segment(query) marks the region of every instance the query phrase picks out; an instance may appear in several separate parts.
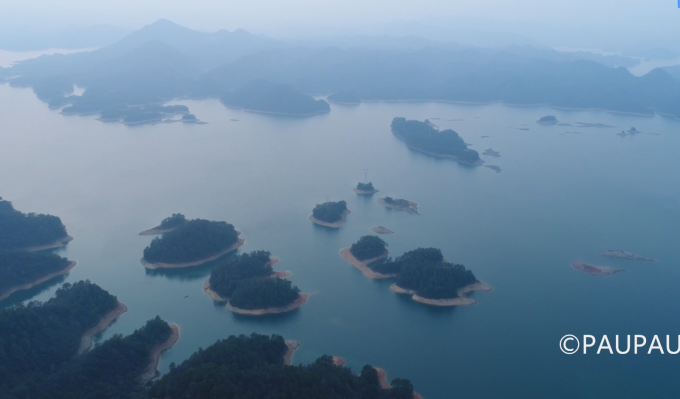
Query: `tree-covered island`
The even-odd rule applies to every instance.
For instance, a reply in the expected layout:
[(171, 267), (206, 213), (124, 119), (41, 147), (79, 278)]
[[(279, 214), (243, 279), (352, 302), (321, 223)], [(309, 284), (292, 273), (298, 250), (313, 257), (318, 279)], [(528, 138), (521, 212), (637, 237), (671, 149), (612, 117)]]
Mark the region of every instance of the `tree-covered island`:
[(76, 261), (70, 261), (53, 253), (45, 252), (37, 252), (15, 251), (0, 250), (0, 301), (5, 299), (15, 292), (29, 289), (58, 276), (66, 274), (76, 265)]
[(198, 266), (217, 259), (235, 250), (244, 244), (245, 240), (239, 238), (239, 232), (235, 230), (234, 226), (225, 222), (210, 221), (201, 219), (193, 219), (186, 222), (159, 237), (154, 238), (150, 244), (144, 250), (144, 256), (141, 261), (147, 269), (187, 267)]
[(404, 199), (396, 199), (388, 196), (384, 198), (380, 198), (377, 200), (379, 204), (389, 209), (397, 211), (405, 211), (408, 213), (419, 214), (417, 208), (418, 204), (412, 201)]
[(310, 96), (299, 92), (292, 85), (284, 84), (276, 84), (263, 80), (256, 80), (248, 83), (240, 89), (223, 94), (220, 99), (223, 104), (230, 107), (243, 109), (249, 111), (255, 112), (279, 114), (297, 116), (308, 116), (330, 112), (330, 106), (325, 100), (316, 100)]
[(256, 398), (342, 399), (358, 398), (385, 399), (414, 399), (413, 387), (410, 381), (398, 378), (393, 380), (387, 389), (381, 387), (377, 370), (369, 365), (364, 366), (359, 375), (353, 374), (351, 369), (335, 364), (332, 356), (323, 355), (310, 365), (289, 366), (284, 363), (284, 357), (289, 350), (283, 337), (277, 335), (269, 336), (253, 334), (249, 336), (232, 336), (194, 354), (178, 366), (171, 366), (171, 370), (149, 389), (147, 398), (152, 399)]
[(536, 123), (540, 125), (547, 126), (553, 126), (558, 124), (559, 122), (555, 116), (549, 115), (550, 116), (545, 116), (540, 118)]
[(378, 192), (379, 190), (375, 189), (372, 183), (373, 182), (363, 183), (359, 182), (353, 191), (358, 194), (363, 195), (370, 195)]
[(44, 214), (24, 213), (15, 209), (10, 201), (3, 200), (0, 196), (0, 250), (22, 250), (35, 251), (61, 247), (67, 242), (74, 239), (67, 234), (66, 229), (59, 217)]
[(381, 279), (392, 278), (396, 276), (395, 274), (385, 273), (379, 273), (372, 269), (371, 265), (380, 261), (388, 257), (387, 242), (376, 236), (371, 235), (362, 237), (355, 243), (351, 247), (342, 249), (340, 253), (343, 258), (353, 266), (361, 271), (367, 277), (373, 279)]
[(346, 217), (351, 211), (347, 209), (346, 202), (344, 201), (332, 202), (326, 202), (322, 204), (317, 204), (313, 210), (313, 212), (309, 219), (316, 224), (333, 228), (338, 228), (343, 226), (346, 221)]
[(402, 117), (395, 117), (391, 124), (391, 129), (394, 135), (403, 140), (409, 148), (434, 156), (452, 158), (461, 163), (475, 166), (483, 164), (477, 151), (469, 149), (467, 145), (457, 132), (450, 129), (440, 131), (434, 127), (434, 125), (427, 120), (423, 122), (414, 120), (407, 120)]
[(255, 315), (260, 315), (289, 312), (301, 306), (307, 300), (308, 294), (300, 294), (300, 290), (292, 285), (290, 281), (278, 278), (273, 271), (271, 254), (267, 251), (255, 251), (228, 259), (211, 271), (211, 275), (204, 285), (204, 290), (215, 300), (221, 302), (227, 302), (227, 309), (236, 313)]
[(184, 215), (178, 213), (164, 219), (159, 225), (147, 230), (140, 232), (139, 235), (158, 235), (169, 232), (177, 228), (186, 225), (187, 221)]

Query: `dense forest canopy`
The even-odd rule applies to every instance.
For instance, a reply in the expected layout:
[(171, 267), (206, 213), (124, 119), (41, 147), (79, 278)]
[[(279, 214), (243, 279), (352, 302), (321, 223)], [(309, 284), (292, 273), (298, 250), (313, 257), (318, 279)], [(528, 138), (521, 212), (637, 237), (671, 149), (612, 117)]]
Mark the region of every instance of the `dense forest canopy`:
[(168, 263), (179, 263), (195, 261), (215, 255), (229, 248), (238, 241), (238, 235), (233, 225), (223, 222), (211, 221), (200, 219), (193, 219), (178, 228), (159, 237), (154, 238), (144, 251), (144, 259), (151, 263), (163, 262)]
[(249, 310), (275, 308), (284, 307), (296, 301), (300, 296), (300, 292), (299, 288), (292, 286), (291, 282), (285, 279), (265, 277), (257, 277), (242, 281), (233, 293), (229, 301), (231, 305), (237, 308)]
[(266, 251), (256, 251), (244, 254), (231, 258), (211, 271), (210, 288), (224, 298), (228, 298), (231, 305), (238, 308), (247, 310), (262, 309), (277, 307), (285, 307), (298, 299), (300, 290), (292, 285), (290, 281), (271, 277), (273, 271), (270, 262), (270, 253)]
[(97, 324), (102, 317), (117, 307), (117, 299), (104, 290), (88, 281), (80, 281), (72, 285), (66, 284), (56, 292), (56, 296), (44, 303), (32, 302), (28, 304), (0, 310), (0, 386), (12, 390), (22, 390), (34, 380), (57, 368), (76, 354), (82, 336), (85, 331)]
[(225, 262), (212, 269), (210, 279), (210, 288), (224, 298), (229, 298), (243, 280), (259, 277), (270, 276), (273, 271), (270, 262), (270, 252), (266, 251), (252, 251), (254, 252), (244, 254), (227, 259)]
[(42, 379), (29, 390), (31, 398), (39, 399), (66, 398), (77, 398), (96, 399), (145, 397), (140, 377), (149, 365), (152, 351), (154, 347), (167, 341), (172, 332), (168, 324), (158, 317), (146, 322), (144, 327), (135, 331), (130, 336), (115, 335), (85, 354), (75, 357)]
[(392, 205), (403, 207), (408, 207), (410, 206), (410, 202), (408, 200), (404, 199), (395, 199), (389, 196), (388, 196), (384, 198), (385, 203)]
[(69, 264), (69, 260), (52, 253), (40, 252), (6, 251), (0, 249), (0, 295), (8, 289), (34, 281), (52, 273), (65, 269)]
[(362, 237), (350, 247), (350, 251), (354, 257), (361, 261), (362, 261), (384, 255), (386, 252), (386, 247), (389, 245), (379, 237), (372, 235)]
[(336, 202), (326, 202), (322, 204), (318, 204), (313, 210), (313, 214), (312, 215), (314, 218), (327, 223), (333, 223), (341, 220), (347, 210), (346, 202), (343, 200)]
[(171, 365), (171, 370), (148, 390), (148, 399), (217, 399), (276, 398), (321, 399), (367, 398), (376, 399), (413, 399), (413, 386), (408, 380), (396, 379), (392, 381), (392, 389), (385, 390), (380, 389), (375, 369), (369, 366), (363, 368), (360, 375), (354, 375), (350, 368), (334, 365), (330, 356), (322, 356), (310, 365), (290, 366), (283, 365), (283, 357), (287, 349), (282, 337), (253, 334), (249, 336), (232, 336), (194, 354), (188, 359), (178, 366)]
[(397, 117), (392, 120), (391, 126), (392, 132), (398, 137), (405, 141), (409, 147), (432, 154), (440, 156), (452, 156), (466, 163), (474, 163), (479, 161), (479, 154), (475, 151), (467, 148), (468, 146), (456, 132), (450, 129), (439, 131), (427, 120), (423, 122)]
[(357, 185), (357, 190), (364, 191), (373, 191), (374, 189), (372, 182), (364, 183), (359, 182)]
[(185, 225), (187, 221), (184, 215), (178, 213), (166, 218), (160, 223), (159, 227), (162, 229), (173, 229)]
[(0, 249), (17, 249), (50, 244), (67, 236), (66, 228), (62, 223), (59, 217), (50, 215), (30, 213), (26, 214), (14, 209), (11, 202), (4, 200), (0, 197)]
[(477, 281), (473, 273), (462, 265), (445, 262), (441, 250), (434, 248), (420, 248), (407, 252), (393, 260), (389, 259), (369, 265), (376, 272), (387, 274), (397, 274), (397, 285), (402, 288), (415, 291), (417, 295), (427, 299), (450, 299), (458, 297), (458, 290)]

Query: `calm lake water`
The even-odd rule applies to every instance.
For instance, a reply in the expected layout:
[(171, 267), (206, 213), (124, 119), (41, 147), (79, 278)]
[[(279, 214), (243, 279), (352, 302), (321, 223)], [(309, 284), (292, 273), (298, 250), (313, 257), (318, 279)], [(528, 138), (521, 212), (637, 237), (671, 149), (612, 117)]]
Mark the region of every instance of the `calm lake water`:
[[(498, 105), (474, 106), (432, 103), (370, 103), (352, 107), (332, 105), (332, 113), (310, 118), (273, 117), (227, 109), (215, 100), (183, 101), (206, 125), (161, 124), (137, 127), (101, 123), (92, 117), (65, 117), (40, 102), (31, 91), (0, 85), (0, 195), (23, 211), (58, 214), (75, 240), (59, 253), (79, 263), (63, 281), (91, 280), (118, 297), (130, 309), (99, 338), (130, 333), (156, 314), (181, 326), (181, 341), (162, 357), (162, 371), (196, 351), (232, 334), (273, 333), (302, 342), (293, 362), (308, 363), (324, 353), (344, 357), (355, 371), (367, 363), (387, 369), (390, 378), (408, 377), (426, 399), (461, 397), (586, 398), (615, 397), (678, 397), (678, 356), (589, 354), (563, 355), (558, 346), (563, 335), (678, 335), (680, 208), (677, 159), (680, 148), (680, 123), (669, 119)], [(307, 304), (292, 314), (261, 318), (238, 317), (217, 305), (201, 290), (212, 265), (190, 270), (147, 272), (138, 261), (151, 238), (136, 235), (177, 211), (194, 218), (229, 221), (242, 231), (247, 244), (240, 251), (268, 250), (282, 259), (274, 268), (292, 271), (291, 281), (312, 296)], [(447, 259), (470, 267), (478, 278), (495, 287), (491, 293), (474, 293), (477, 305), (452, 309), (430, 308), (389, 292), (390, 281), (370, 281), (340, 257), (339, 252), (380, 224), (397, 232), (384, 237), (393, 256), (421, 246), (440, 247)], [(483, 167), (472, 168), (414, 153), (391, 134), (389, 124), (394, 117), (461, 119), (457, 121), (432, 120), (441, 128), (454, 128), (478, 152), (492, 147), (502, 158), (482, 157), (490, 164), (501, 166), (502, 174)], [(342, 230), (331, 230), (313, 225), (307, 218), (316, 203), (345, 199), (352, 212)], [(570, 263), (579, 258), (594, 264), (626, 268), (626, 272), (603, 279), (574, 270)], [(417, 201), (422, 216), (386, 210), (375, 202), (385, 195)], [(550, 113), (565, 122), (601, 122), (618, 128), (539, 127), (534, 121)], [(655, 258), (657, 262), (636, 262), (599, 257), (599, 250), (622, 249)], [(10, 303), (51, 297), (59, 285), (55, 282), (11, 298)], [(364, 176), (364, 168), (380, 193), (372, 198), (357, 197), (351, 190)], [(647, 134), (619, 138), (615, 133), (633, 126)]]

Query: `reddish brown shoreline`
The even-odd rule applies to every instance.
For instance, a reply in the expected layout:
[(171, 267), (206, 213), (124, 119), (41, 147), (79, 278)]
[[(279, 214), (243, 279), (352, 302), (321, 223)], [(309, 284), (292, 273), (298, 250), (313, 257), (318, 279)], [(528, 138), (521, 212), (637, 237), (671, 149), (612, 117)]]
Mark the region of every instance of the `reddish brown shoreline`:
[(477, 301), (467, 297), (466, 294), (476, 291), (488, 292), (493, 290), (493, 288), (484, 282), (478, 282), (464, 287), (458, 290), (458, 297), (450, 299), (441, 299), (437, 300), (424, 298), (417, 295), (415, 291), (406, 289), (399, 287), (396, 283), (391, 286), (390, 290), (398, 294), (411, 295), (412, 299), (417, 302), (428, 305), (444, 307), (455, 306), (469, 306), (477, 303)]
[[(213, 290), (211, 289), (210, 282), (210, 277), (204, 283), (204, 292), (210, 296), (214, 301), (219, 302), (228, 302), (228, 299), (223, 297)], [(287, 271), (283, 271), (281, 272), (275, 272), (269, 277), (276, 278), (282, 278), (287, 277), (291, 275), (291, 273)], [(280, 258), (274, 257), (270, 257), (269, 265), (272, 266), (280, 261)]]
[(150, 270), (160, 269), (168, 269), (177, 268), (192, 267), (199, 266), (204, 264), (215, 260), (231, 252), (236, 250), (245, 244), (245, 239), (239, 239), (236, 243), (219, 253), (209, 257), (202, 259), (190, 262), (180, 263), (165, 263), (161, 262), (155, 263), (150, 263), (143, 258), (140, 261), (144, 267)]
[(99, 323), (85, 332), (82, 336), (77, 354), (81, 354), (91, 349), (94, 337), (105, 330), (121, 315), (127, 312), (128, 308), (119, 301), (116, 308), (115, 308), (100, 319)]
[[(378, 375), (379, 383), (381, 389), (391, 389), (391, 385), (388, 383), (387, 378), (387, 373), (384, 369), (380, 368), (374, 367)], [(423, 399), (421, 395), (415, 392), (413, 394), (413, 399)]]
[(340, 251), (341, 256), (348, 262), (353, 266), (361, 271), (367, 278), (374, 279), (385, 279), (392, 278), (396, 277), (396, 274), (382, 274), (374, 271), (368, 267), (368, 264), (385, 258), (389, 255), (387, 249), (384, 254), (380, 256), (370, 259), (364, 261), (360, 261), (355, 257), (351, 253), (350, 248), (345, 248)]
[(156, 345), (152, 350), (150, 362), (146, 370), (141, 377), (142, 382), (145, 383), (153, 379), (158, 373), (158, 367), (161, 355), (168, 349), (175, 345), (179, 340), (180, 336), (179, 327), (174, 324), (168, 324), (172, 331), (172, 333), (168, 339), (163, 343)]
[(70, 261), (67, 267), (63, 269), (49, 274), (45, 276), (31, 282), (18, 286), (11, 287), (7, 289), (7, 290), (0, 294), (0, 301), (4, 300), (16, 292), (29, 289), (41, 284), (56, 277), (64, 275), (68, 273), (72, 268), (76, 266), (77, 262), (73, 261)]
[(597, 266), (588, 264), (580, 259), (572, 263), (572, 267), (576, 269), (592, 275), (599, 276), (609, 276), (625, 271), (625, 269), (622, 269), (604, 266)]
[(68, 235), (52, 243), (40, 246), (27, 247), (22, 249), (22, 250), (30, 252), (42, 251), (45, 250), (59, 248), (65, 246), (66, 244), (74, 239), (72, 236)]
[(352, 212), (348, 208), (343, 214), (341, 218), (341, 220), (331, 223), (326, 222), (319, 220), (315, 218), (311, 214), (308, 218), (309, 220), (318, 225), (319, 225), (331, 228), (339, 228), (343, 226), (346, 222), (346, 216)]
[(259, 309), (250, 310), (242, 309), (234, 307), (229, 303), (225, 304), (225, 308), (231, 312), (243, 315), (256, 316), (262, 316), (272, 314), (276, 314), (289, 312), (294, 310), (298, 308), (308, 300), (309, 294), (299, 294), (298, 299), (292, 303), (284, 307), (273, 308)]
[(159, 235), (170, 232), (176, 229), (177, 227), (166, 229), (162, 229), (160, 224), (157, 226), (143, 231), (139, 233), (140, 236), (149, 235)]
[(295, 351), (299, 348), (300, 344), (299, 342), (292, 340), (285, 340), (285, 343), (287, 347), (287, 352), (284, 354), (283, 359), (285, 365), (289, 365), (289, 367), (292, 363), (292, 357)]

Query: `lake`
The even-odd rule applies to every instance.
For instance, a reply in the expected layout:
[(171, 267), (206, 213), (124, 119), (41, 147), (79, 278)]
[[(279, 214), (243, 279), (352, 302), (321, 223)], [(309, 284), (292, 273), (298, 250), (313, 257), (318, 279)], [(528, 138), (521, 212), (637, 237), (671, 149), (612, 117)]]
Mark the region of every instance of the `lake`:
[[(558, 345), (563, 335), (680, 335), (679, 304), (680, 187), (676, 173), (680, 141), (680, 122), (670, 119), (535, 107), (430, 103), (367, 103), (356, 106), (332, 105), (332, 113), (308, 118), (261, 115), (226, 108), (216, 100), (180, 101), (208, 125), (161, 124), (135, 127), (98, 122), (94, 117), (62, 116), (39, 101), (31, 91), (0, 85), (0, 195), (22, 211), (59, 215), (75, 240), (58, 253), (79, 262), (66, 278), (11, 297), (6, 304), (50, 298), (61, 283), (89, 279), (118, 297), (130, 309), (98, 339), (130, 333), (156, 315), (181, 327), (181, 340), (160, 360), (163, 373), (198, 349), (233, 334), (279, 334), (302, 343), (292, 361), (306, 364), (324, 353), (343, 357), (356, 373), (365, 363), (386, 369), (390, 378), (409, 378), (426, 399), (459, 397), (588, 398), (613, 397), (677, 397), (678, 360), (672, 355), (629, 355), (563, 354)], [(292, 271), (291, 281), (312, 297), (295, 313), (259, 318), (236, 316), (213, 302), (202, 290), (213, 264), (189, 270), (147, 272), (138, 261), (152, 237), (137, 235), (178, 211), (191, 218), (227, 221), (243, 232), (246, 243), (239, 251), (267, 250), (281, 259), (274, 269)], [(473, 293), (476, 305), (457, 308), (431, 308), (389, 291), (390, 281), (371, 281), (342, 259), (338, 253), (379, 224), (397, 232), (384, 237), (393, 256), (418, 247), (440, 247), (447, 259), (470, 268), (479, 279), (495, 287), (490, 293)], [(397, 116), (421, 120), (429, 118), (441, 128), (453, 128), (480, 153), (489, 147), (500, 152), (501, 158), (483, 157), (488, 164), (501, 166), (502, 174), (484, 167), (470, 167), (413, 152), (390, 133), (390, 121)], [(328, 200), (346, 200), (352, 212), (345, 227), (335, 230), (314, 226), (307, 218), (315, 204)], [(598, 278), (573, 269), (570, 264), (579, 257), (592, 264), (626, 268), (624, 273)], [(388, 211), (375, 201), (385, 195), (417, 201), (421, 215)], [(562, 122), (604, 123), (617, 128), (543, 127), (534, 122), (544, 115), (554, 115)], [(599, 250), (622, 249), (655, 259), (654, 263), (601, 258)], [(365, 176), (381, 191), (373, 197), (356, 196), (351, 190)], [(620, 137), (615, 134), (633, 126), (648, 134)]]

